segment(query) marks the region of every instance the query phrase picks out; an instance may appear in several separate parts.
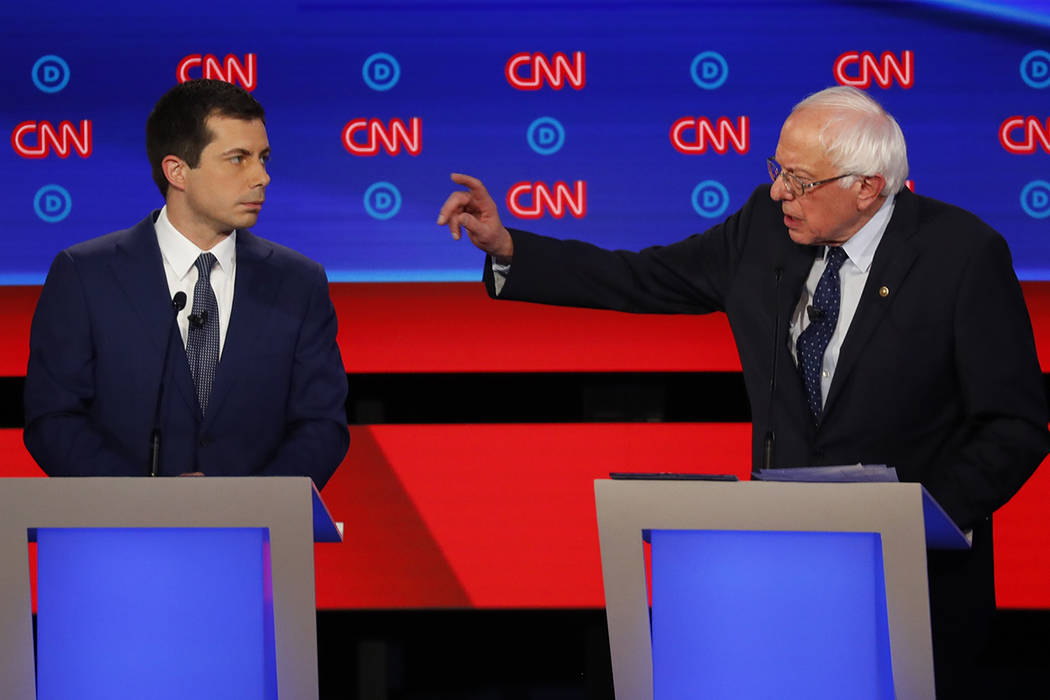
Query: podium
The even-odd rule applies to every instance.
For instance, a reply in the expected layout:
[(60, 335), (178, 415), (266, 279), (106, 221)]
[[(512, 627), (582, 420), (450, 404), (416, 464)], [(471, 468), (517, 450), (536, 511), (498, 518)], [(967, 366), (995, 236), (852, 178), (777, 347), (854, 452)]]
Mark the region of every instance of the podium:
[[(814, 483), (595, 480), (596, 502), (615, 695), (629, 700), (679, 700), (691, 698), (825, 697), (935, 699), (926, 559), (926, 548), (966, 549), (969, 542), (919, 483)], [(647, 585), (644, 539), (651, 542), (651, 592)]]
[[(192, 478), (102, 478), (4, 479), (0, 483), (0, 696), (8, 700), (46, 700), (63, 697), (94, 698), (318, 698), (313, 541), (341, 541), (341, 535), (308, 477)], [(28, 545), (37, 541), (37, 648), (34, 656)]]

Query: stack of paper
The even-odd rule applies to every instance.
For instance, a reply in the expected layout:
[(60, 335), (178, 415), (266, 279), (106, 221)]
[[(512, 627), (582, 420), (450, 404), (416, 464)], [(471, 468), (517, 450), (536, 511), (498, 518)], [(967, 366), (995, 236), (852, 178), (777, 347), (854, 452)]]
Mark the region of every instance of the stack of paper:
[(794, 482), (899, 482), (895, 468), (884, 465), (865, 465), (860, 463), (851, 465), (770, 469), (761, 469), (752, 473), (752, 480)]

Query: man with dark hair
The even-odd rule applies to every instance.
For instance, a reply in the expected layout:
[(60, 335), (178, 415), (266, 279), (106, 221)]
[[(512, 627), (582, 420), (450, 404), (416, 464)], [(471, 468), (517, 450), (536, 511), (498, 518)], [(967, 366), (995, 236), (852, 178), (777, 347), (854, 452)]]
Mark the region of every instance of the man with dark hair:
[(346, 378), (336, 340), (336, 320), (323, 267), (296, 252), (252, 234), (270, 179), (266, 167), (270, 154), (262, 106), (243, 89), (221, 81), (201, 80), (177, 85), (159, 100), (147, 122), (147, 149), (154, 179), (167, 203), (131, 228), (81, 243), (61, 252), (52, 264), (33, 319), (25, 393), (25, 445), (44, 470), (51, 476), (194, 475), (308, 475), (320, 489), (343, 460), (349, 441), (345, 410)]
[(248, 122), (257, 121), (265, 126), (265, 115), (262, 106), (246, 91), (232, 84), (216, 80), (195, 80), (183, 84), (162, 96), (155, 106), (147, 121), (146, 130), (146, 149), (154, 180), (163, 196), (167, 196), (169, 184), (163, 168), (164, 157), (173, 155), (183, 160), (192, 168), (198, 167), (201, 153), (215, 135), (207, 128), (206, 121), (209, 116), (229, 117)]

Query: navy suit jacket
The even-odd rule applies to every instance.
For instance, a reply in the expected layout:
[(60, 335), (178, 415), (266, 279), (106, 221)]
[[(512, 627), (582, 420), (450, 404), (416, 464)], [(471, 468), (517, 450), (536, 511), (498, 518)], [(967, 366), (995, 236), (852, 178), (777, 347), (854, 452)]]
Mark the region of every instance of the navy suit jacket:
[(154, 418), (160, 395), (161, 475), (198, 471), (211, 475), (307, 475), (321, 488), (342, 461), (349, 443), (345, 406), (347, 379), (336, 342), (337, 323), (323, 267), (302, 255), (245, 231), (237, 231), (235, 299), (206, 417), (201, 416), (183, 344), (178, 333), (153, 222), (157, 211), (133, 227), (75, 245), (59, 254), (52, 264), (33, 319), (25, 391), (25, 445), (47, 474), (54, 476), (120, 476), (148, 474)]
[[(904, 190), (897, 195), (894, 212), (875, 255), (856, 313), (844, 341), (819, 426), (808, 410), (803, 382), (791, 356), (790, 321), (818, 249), (791, 242), (779, 204), (770, 200), (768, 185), (758, 188), (744, 206), (724, 222), (678, 243), (635, 252), (603, 250), (587, 243), (555, 240), (513, 230), (514, 264), (498, 298), (653, 313), (726, 313), (733, 331), (752, 408), (754, 466), (761, 466), (765, 431), (776, 432), (776, 467), (862, 463), (894, 465), (902, 481), (921, 481), (961, 528), (974, 528), (972, 551), (928, 553), (938, 697), (968, 697), (967, 672), (984, 642), (994, 606), (991, 514), (1019, 489), (1050, 449), (1045, 391), (1026, 307), (1004, 239), (971, 213)], [(495, 294), (490, 261), (486, 261), (485, 278), (490, 294)], [(775, 394), (770, 389), (774, 356), (777, 369)]]
[[(607, 251), (583, 242), (559, 241), (515, 230), (512, 270), (498, 298), (653, 313), (726, 312), (733, 331), (752, 408), (754, 466), (760, 466), (767, 428), (776, 433), (776, 467), (862, 463), (896, 466), (902, 480), (922, 482), (962, 528), (972, 528), (1014, 495), (1050, 449), (1045, 392), (1027, 311), (1004, 239), (969, 212), (903, 190), (897, 195), (894, 212), (875, 255), (865, 289), (844, 341), (819, 427), (808, 412), (804, 386), (791, 354), (789, 323), (818, 248), (794, 244), (786, 231), (780, 205), (770, 200), (768, 184), (757, 189), (742, 209), (706, 232), (676, 243), (637, 252)], [(776, 395), (770, 402), (770, 383), (774, 352), (777, 365)], [(494, 296), (491, 265), (486, 262), (485, 281)]]

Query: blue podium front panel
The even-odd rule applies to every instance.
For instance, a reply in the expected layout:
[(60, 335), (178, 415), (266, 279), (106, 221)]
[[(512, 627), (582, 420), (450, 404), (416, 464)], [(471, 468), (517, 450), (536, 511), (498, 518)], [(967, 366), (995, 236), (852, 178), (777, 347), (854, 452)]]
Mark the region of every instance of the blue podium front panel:
[(276, 700), (276, 686), (273, 620), (267, 530), (258, 528), (42, 529), (37, 530), (38, 598), (37, 671), (38, 700), (172, 700), (199, 699)]
[(876, 700), (894, 698), (880, 535), (871, 533), (772, 532), (652, 530), (652, 652), (655, 700), (777, 698)]

